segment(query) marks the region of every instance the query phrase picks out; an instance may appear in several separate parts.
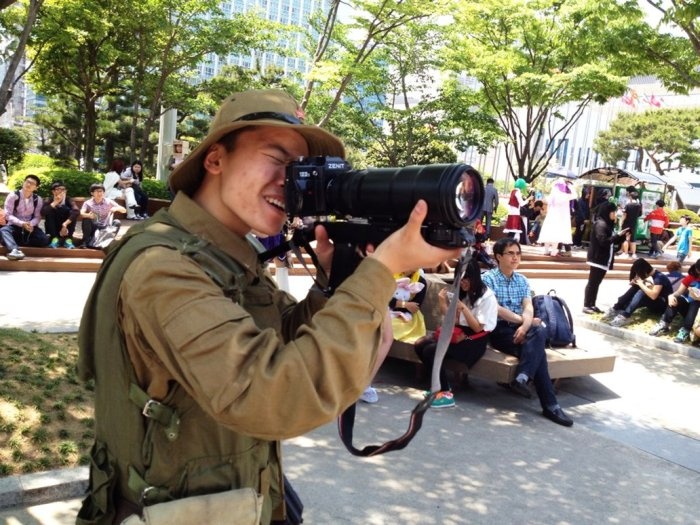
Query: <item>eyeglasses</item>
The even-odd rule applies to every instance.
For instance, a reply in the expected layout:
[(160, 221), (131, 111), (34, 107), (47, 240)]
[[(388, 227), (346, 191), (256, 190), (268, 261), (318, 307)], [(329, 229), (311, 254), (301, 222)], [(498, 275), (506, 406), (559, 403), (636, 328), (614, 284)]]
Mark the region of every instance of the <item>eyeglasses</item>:
[(521, 252), (519, 251), (508, 251), (504, 252), (504, 255), (514, 257), (519, 257), (521, 256)]

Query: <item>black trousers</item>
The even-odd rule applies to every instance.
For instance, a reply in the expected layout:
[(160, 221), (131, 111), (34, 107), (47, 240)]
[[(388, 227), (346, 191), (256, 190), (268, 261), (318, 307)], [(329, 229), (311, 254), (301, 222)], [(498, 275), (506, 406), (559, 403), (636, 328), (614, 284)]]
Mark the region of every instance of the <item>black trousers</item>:
[(588, 282), (585, 289), (584, 300), (583, 307), (591, 307), (595, 306), (600, 285), (608, 271), (597, 267), (591, 266), (589, 272)]
[[(64, 222), (70, 217), (71, 210), (69, 208), (61, 207), (59, 208), (51, 208), (44, 217), (46, 234), (51, 238), (61, 238), (60, 231)], [(66, 238), (72, 238), (73, 236), (76, 225), (75, 220), (67, 226), (68, 234)]]
[[(478, 336), (473, 339), (468, 338), (456, 343), (450, 343), (447, 350), (446, 356), (457, 360), (463, 363), (470, 368), (484, 355), (488, 339), (487, 332), (479, 332)], [(428, 371), (428, 376), (432, 378), (432, 369), (436, 351), (437, 341), (431, 338), (427, 338), (416, 343), (414, 347), (416, 353)], [(443, 366), (440, 370), (441, 391), (450, 390), (451, 388)], [(468, 337), (475, 335), (473, 331), (467, 327), (461, 327)]]

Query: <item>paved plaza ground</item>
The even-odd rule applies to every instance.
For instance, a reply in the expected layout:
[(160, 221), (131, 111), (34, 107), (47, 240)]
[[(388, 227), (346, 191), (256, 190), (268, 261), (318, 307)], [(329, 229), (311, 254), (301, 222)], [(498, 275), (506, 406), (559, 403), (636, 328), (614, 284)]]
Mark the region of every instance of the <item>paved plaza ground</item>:
[[(284, 444), (286, 471), (306, 505), (306, 524), (602, 524), (700, 524), (700, 416), (700, 359), (655, 347), (653, 338), (634, 342), (583, 327), (580, 321), (577, 330), (580, 347), (614, 347), (618, 356), (614, 372), (561, 381), (559, 401), (576, 422), (572, 428), (560, 427), (541, 417), (538, 401), (519, 398), (490, 382), (475, 379), (455, 393), (456, 408), (428, 411), (421, 431), (405, 450), (370, 459), (358, 459), (345, 452), (333, 423)], [(0, 287), (14, 299), (0, 310), (0, 326), (13, 326), (28, 329), (66, 331), (76, 330), (83, 303), (94, 274), (0, 273)], [(359, 406), (355, 442), (358, 447), (396, 437), (405, 431), (409, 414), (425, 385), (415, 379), (412, 364), (392, 361), (383, 367), (375, 383), (380, 395), (379, 404)], [(73, 524), (79, 500), (68, 499), (48, 504), (0, 511), (0, 524)], [(585, 280), (532, 282), (538, 293), (555, 288), (576, 313), (580, 312)], [(46, 309), (31, 298), (58, 280), (75, 292), (74, 300), (57, 311)], [(623, 281), (604, 281), (599, 307), (610, 306), (627, 285)], [(292, 278), (293, 294), (300, 295), (308, 286), (308, 278)]]

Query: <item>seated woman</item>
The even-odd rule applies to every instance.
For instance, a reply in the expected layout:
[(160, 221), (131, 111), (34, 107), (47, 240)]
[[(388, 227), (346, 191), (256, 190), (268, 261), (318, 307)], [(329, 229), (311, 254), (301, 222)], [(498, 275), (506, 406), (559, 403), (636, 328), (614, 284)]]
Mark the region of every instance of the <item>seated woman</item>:
[(149, 198), (142, 186), (144, 175), (142, 161), (136, 160), (132, 164), (122, 175), (122, 179), (127, 181), (131, 179), (135, 198), (138, 206), (138, 211), (137, 216), (144, 219), (148, 219), (148, 206)]
[[(482, 282), (480, 268), (478, 262), (472, 258), (468, 263), (463, 277), (460, 281), (460, 289), (455, 330), (445, 356), (462, 362), (470, 368), (484, 355), (490, 331), (496, 326), (498, 314), (498, 302), (492, 291)], [(415, 343), (415, 352), (431, 373), (436, 350), (438, 333), (432, 336), (424, 338)], [(436, 408), (451, 407), (455, 404), (448, 380), (443, 367), (440, 371), (440, 391), (431, 405)], [(438, 294), (440, 310), (444, 316), (448, 308), (447, 289), (443, 288)]]
[(644, 259), (636, 259), (632, 265), (630, 271), (630, 287), (604, 315), (601, 320), (610, 322), (610, 326), (622, 327), (629, 323), (632, 314), (636, 309), (645, 307), (655, 314), (662, 314), (668, 305), (667, 299), (673, 292), (672, 284), (665, 274), (655, 269)]
[(397, 289), (389, 304), (393, 333), (393, 339), (408, 343), (413, 343), (420, 338), (426, 335), (425, 320), (420, 308), (426, 294), (427, 283), (420, 269), (413, 272), (408, 272), (394, 276), (397, 283)]
[(115, 159), (112, 163), (110, 170), (105, 176), (103, 185), (105, 189), (105, 198), (112, 200), (119, 198), (124, 198), (126, 205), (127, 220), (139, 220), (141, 216), (137, 216), (136, 211), (138, 207), (133, 188), (133, 178), (129, 175), (125, 174), (124, 178), (121, 177), (125, 167), (124, 162), (120, 159)]
[[(425, 320), (420, 308), (426, 293), (427, 284), (421, 270), (395, 275), (397, 289), (389, 304), (389, 314), (382, 330), (382, 341), (379, 348), (377, 363), (374, 370), (373, 378), (395, 339), (407, 343), (413, 343), (418, 339), (426, 335)], [(369, 384), (359, 399), (367, 403), (375, 403), (379, 400), (377, 391)]]

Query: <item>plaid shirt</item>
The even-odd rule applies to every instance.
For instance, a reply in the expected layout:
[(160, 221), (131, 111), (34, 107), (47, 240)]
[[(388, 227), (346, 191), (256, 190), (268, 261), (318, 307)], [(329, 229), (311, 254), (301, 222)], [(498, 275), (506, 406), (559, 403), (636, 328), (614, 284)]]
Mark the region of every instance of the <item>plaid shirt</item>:
[(483, 281), (495, 294), (499, 305), (519, 315), (523, 312), (523, 299), (531, 297), (531, 293), (528, 281), (524, 276), (516, 272), (509, 278), (502, 273), (497, 267), (484, 273), (482, 277)]

